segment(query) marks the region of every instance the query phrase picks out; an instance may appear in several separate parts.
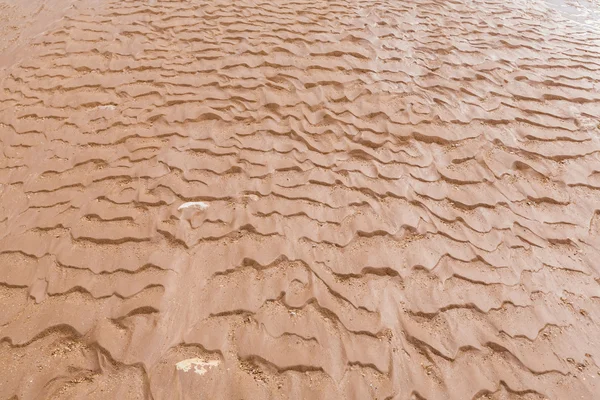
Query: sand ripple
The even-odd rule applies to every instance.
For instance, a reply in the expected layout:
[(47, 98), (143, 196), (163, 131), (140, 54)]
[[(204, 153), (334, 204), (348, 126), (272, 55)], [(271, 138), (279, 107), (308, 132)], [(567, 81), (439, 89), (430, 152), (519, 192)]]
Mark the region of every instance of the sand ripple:
[[(0, 312), (0, 399), (263, 399), (595, 399), (600, 389), (600, 32), (566, 17), (543, 1), (241, 1), (85, 0), (57, 11), (52, 1), (35, 0), (40, 7), (28, 30), (2, 34), (22, 48), (8, 58), (9, 43), (1, 46), (5, 68), (0, 79)], [(34, 12), (12, 8), (13, 23)], [(0, 19), (7, 33), (11, 19)]]

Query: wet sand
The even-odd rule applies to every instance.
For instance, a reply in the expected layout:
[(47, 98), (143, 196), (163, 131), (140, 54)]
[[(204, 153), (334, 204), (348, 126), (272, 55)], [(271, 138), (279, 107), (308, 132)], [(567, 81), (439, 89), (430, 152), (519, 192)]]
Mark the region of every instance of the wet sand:
[(4, 0), (0, 10), (0, 399), (599, 399), (600, 385), (600, 30), (593, 0), (587, 14), (557, 1), (214, 1)]

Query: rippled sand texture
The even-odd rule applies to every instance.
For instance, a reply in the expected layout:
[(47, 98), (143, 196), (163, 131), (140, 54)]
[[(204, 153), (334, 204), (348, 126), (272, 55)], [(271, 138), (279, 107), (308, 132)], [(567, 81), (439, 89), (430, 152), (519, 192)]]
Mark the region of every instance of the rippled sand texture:
[(0, 399), (597, 399), (600, 392), (600, 33), (563, 17), (544, 3), (495, 1), (114, 1), (79, 3), (42, 36), (31, 37), (23, 59), (10, 65), (2, 75), (0, 113), (0, 305)]

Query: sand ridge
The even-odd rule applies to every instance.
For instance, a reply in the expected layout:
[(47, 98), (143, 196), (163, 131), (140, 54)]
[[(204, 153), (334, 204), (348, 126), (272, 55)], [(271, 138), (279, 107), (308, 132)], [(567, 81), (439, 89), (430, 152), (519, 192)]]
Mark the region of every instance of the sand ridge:
[(13, 33), (22, 47), (19, 57), (6, 58), (0, 82), (0, 267), (0, 399), (314, 399), (594, 399), (600, 391), (600, 272), (596, 261), (600, 255), (600, 31), (567, 17), (542, 1), (255, 1), (82, 0), (58, 13), (50, 0), (41, 7), (39, 28)]

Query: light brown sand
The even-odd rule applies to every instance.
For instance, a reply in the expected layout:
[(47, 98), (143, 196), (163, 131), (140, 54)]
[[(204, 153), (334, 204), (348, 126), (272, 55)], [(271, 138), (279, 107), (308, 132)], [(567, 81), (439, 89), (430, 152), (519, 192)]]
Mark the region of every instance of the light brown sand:
[(593, 16), (576, 16), (557, 1), (322, 1), (3, 0), (0, 9), (0, 399), (600, 399), (600, 30)]

